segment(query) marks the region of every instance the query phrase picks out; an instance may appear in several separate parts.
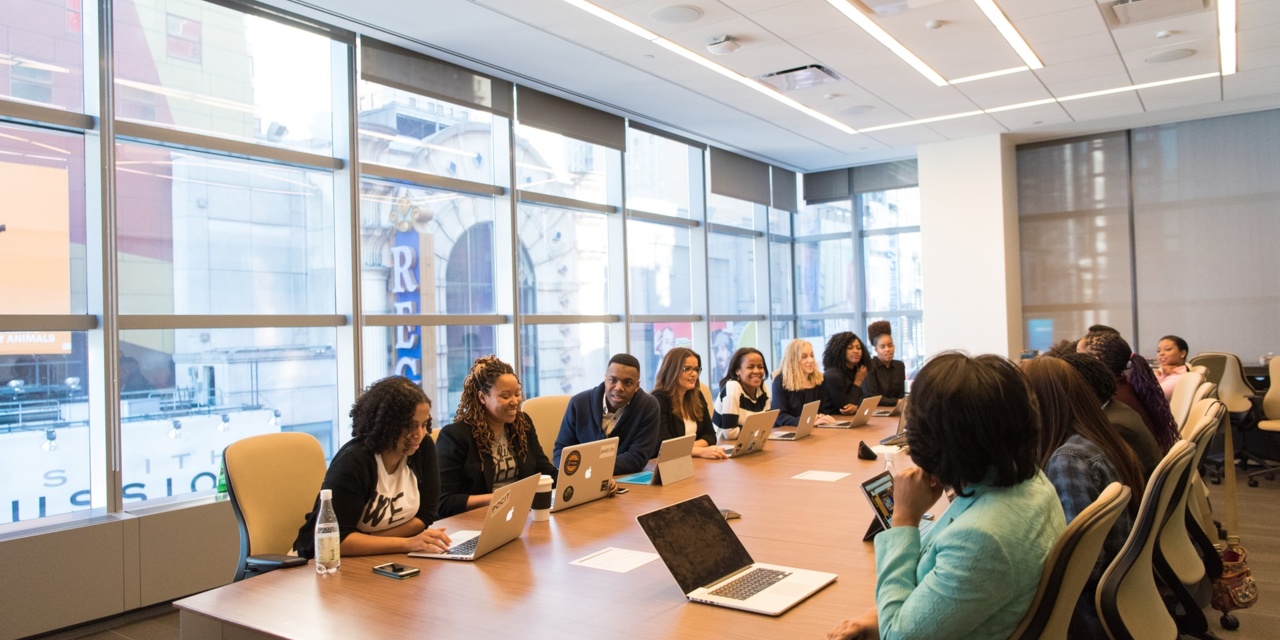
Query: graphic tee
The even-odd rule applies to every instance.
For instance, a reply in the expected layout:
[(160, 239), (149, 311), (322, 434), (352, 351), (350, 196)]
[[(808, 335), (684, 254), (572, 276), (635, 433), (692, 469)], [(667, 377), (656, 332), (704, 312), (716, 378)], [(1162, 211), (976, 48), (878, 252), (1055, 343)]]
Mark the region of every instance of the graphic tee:
[(365, 505), (356, 530), (366, 533), (373, 533), (393, 528), (402, 524), (416, 516), (420, 503), (417, 479), (406, 458), (402, 459), (396, 471), (392, 473), (387, 472), (381, 455), (375, 455), (378, 473), (376, 492)]

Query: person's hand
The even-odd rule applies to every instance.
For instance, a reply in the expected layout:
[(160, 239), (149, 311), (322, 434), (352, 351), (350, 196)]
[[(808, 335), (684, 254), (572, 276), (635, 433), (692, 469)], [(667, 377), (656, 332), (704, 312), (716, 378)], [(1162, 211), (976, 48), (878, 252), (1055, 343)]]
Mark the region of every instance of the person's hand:
[(445, 527), (436, 529), (428, 528), (416, 535), (408, 538), (409, 546), (409, 551), (413, 552), (420, 551), (426, 551), (434, 553), (444, 553), (452, 546), (450, 538), (445, 533)]
[(618, 490), (618, 486), (614, 479), (610, 478), (608, 481), (608, 490), (607, 497), (614, 497)]
[(834, 419), (829, 415), (823, 414), (816, 415), (815, 424), (820, 425), (824, 425), (833, 423)]
[(878, 613), (873, 609), (861, 617), (842, 621), (838, 626), (826, 635), (826, 640), (879, 640), (878, 619)]
[(918, 527), (923, 515), (938, 501), (943, 491), (942, 483), (934, 476), (917, 467), (911, 467), (894, 474), (894, 511), (892, 521), (894, 527), (903, 526)]
[(847, 404), (840, 408), (839, 412), (843, 415), (851, 415), (855, 413), (859, 405), (851, 404)]
[(859, 386), (861, 385), (868, 373), (868, 369), (865, 367), (859, 367), (854, 379), (854, 383)]
[(720, 460), (727, 459), (727, 455), (721, 447), (717, 446), (709, 446), (705, 447), (695, 447), (692, 453), (692, 456), (707, 459)]

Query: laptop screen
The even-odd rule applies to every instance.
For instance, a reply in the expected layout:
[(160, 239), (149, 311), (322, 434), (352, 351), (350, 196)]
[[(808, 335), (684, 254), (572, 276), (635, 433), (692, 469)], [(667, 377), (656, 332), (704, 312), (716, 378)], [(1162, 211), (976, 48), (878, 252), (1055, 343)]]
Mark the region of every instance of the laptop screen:
[(685, 594), (698, 589), (753, 563), (752, 559), (709, 496), (703, 495), (636, 517), (639, 523)]

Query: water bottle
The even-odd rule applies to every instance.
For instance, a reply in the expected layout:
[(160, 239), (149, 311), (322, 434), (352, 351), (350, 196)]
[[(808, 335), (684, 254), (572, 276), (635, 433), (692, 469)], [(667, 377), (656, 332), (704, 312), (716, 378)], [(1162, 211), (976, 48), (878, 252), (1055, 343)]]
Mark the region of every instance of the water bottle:
[(885, 452), (885, 466), (884, 470), (890, 473), (891, 476), (896, 475), (896, 471), (895, 452)]
[(339, 525), (332, 505), (331, 490), (323, 488), (320, 493), (320, 507), (317, 515), (315, 531), (315, 564), (318, 573), (323, 574), (337, 573), (341, 563)]

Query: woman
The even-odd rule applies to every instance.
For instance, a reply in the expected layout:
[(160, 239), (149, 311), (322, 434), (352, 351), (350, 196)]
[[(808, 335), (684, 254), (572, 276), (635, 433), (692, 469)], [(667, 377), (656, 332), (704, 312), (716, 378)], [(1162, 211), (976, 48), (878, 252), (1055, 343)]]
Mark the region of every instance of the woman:
[[(1066, 526), (1053, 484), (1035, 466), (1039, 415), (1025, 378), (1009, 360), (991, 355), (972, 357), (952, 351), (935, 357), (919, 371), (906, 412), (909, 455), (917, 466), (894, 476), (894, 509), (891, 528), (879, 533), (874, 540), (877, 567), (876, 608), (858, 619), (845, 620), (827, 638), (1008, 638), (1030, 606), (1048, 553)], [(918, 527), (924, 513), (940, 498), (945, 488), (955, 489), (956, 496), (935, 526), (922, 539)]]
[(556, 476), (557, 471), (545, 455), (530, 417), (520, 410), (523, 399), (521, 384), (510, 365), (491, 355), (477, 359), (465, 379), (454, 422), (442, 428), (436, 444), (440, 467), (441, 489), (441, 516), (444, 517), (489, 504), (493, 490), (537, 473)]
[[(805, 339), (796, 339), (789, 342), (784, 351), (779, 373), (774, 376), (772, 386), (772, 409), (780, 410), (773, 426), (797, 426), (804, 406), (811, 402), (822, 400), (823, 374), (818, 370), (816, 358), (811, 343)], [(814, 424), (829, 424), (833, 421), (830, 415), (819, 413)]]
[(1167, 400), (1164, 395), (1150, 367), (1142, 357), (1132, 352), (1128, 344), (1117, 332), (1091, 332), (1079, 341), (1077, 351), (1097, 356), (1116, 378), (1117, 389), (1115, 399), (1131, 407), (1142, 419), (1147, 428), (1155, 438), (1163, 455), (1179, 438), (1179, 434)]
[[(702, 369), (700, 356), (689, 348), (677, 347), (667, 352), (658, 370), (652, 395), (659, 403), (661, 422), (659, 429), (659, 441), (692, 434), (696, 436), (692, 456), (710, 459), (726, 459), (728, 455), (716, 444), (716, 436), (704, 397), (699, 388), (699, 379)], [(656, 449), (652, 456), (658, 455)]]
[(763, 354), (759, 350), (749, 347), (742, 347), (735, 351), (731, 357), (728, 372), (719, 383), (719, 392), (714, 404), (713, 424), (718, 435), (726, 440), (736, 440), (739, 434), (740, 428), (736, 426), (724, 427), (725, 422), (723, 416), (728, 415), (736, 416), (736, 424), (741, 425), (748, 416), (768, 410), (769, 395), (763, 388), (764, 379), (767, 370)]
[(905, 395), (905, 366), (903, 362), (894, 359), (895, 349), (889, 322), (881, 320), (868, 325), (869, 338), (877, 356), (871, 360), (870, 369), (862, 384), (862, 391), (865, 396), (882, 396), (878, 406), (895, 406)]
[(864, 398), (861, 388), (869, 370), (870, 359), (860, 339), (854, 333), (845, 331), (835, 334), (828, 341), (823, 354), (823, 391), (820, 412), (829, 415), (853, 415)]
[[(447, 550), (451, 542), (443, 528), (428, 528), (436, 518), (440, 491), (440, 480), (434, 446), (429, 435), (432, 427), (431, 401), (419, 386), (406, 378), (395, 376), (382, 379), (367, 388), (350, 410), (353, 437), (335, 454), (320, 488), (332, 490), (332, 503), (339, 525), (341, 556), (351, 556)], [(300, 557), (314, 558), (314, 531), (319, 499), (300, 530), (293, 546)]]
[(1068, 524), (1083, 510), (1094, 502), (1110, 483), (1119, 482), (1129, 487), (1134, 497), (1108, 533), (1089, 579), (1076, 605), (1076, 615), (1072, 621), (1073, 637), (1105, 637), (1094, 603), (1094, 595), (1103, 572), (1120, 551), (1131, 531), (1145, 483), (1145, 475), (1135, 454), (1108, 422), (1090, 386), (1068, 363), (1056, 358), (1041, 357), (1021, 362), (1020, 368), (1026, 374), (1039, 405), (1041, 422), (1037, 456), (1045, 474), (1054, 485)]
[(1158, 367), (1154, 372), (1166, 399), (1171, 400), (1176, 383), (1180, 376), (1188, 372), (1186, 361), (1189, 349), (1188, 345), (1184, 339), (1174, 335), (1167, 335), (1160, 339), (1157, 346), (1157, 357)]
[(1143, 478), (1148, 478), (1163, 457), (1158, 444), (1137, 413), (1123, 402), (1114, 401), (1116, 390), (1116, 379), (1099, 359), (1089, 354), (1073, 352), (1062, 355), (1061, 359), (1073, 368), (1091, 389), (1107, 420), (1116, 432), (1134, 452), (1143, 470)]

